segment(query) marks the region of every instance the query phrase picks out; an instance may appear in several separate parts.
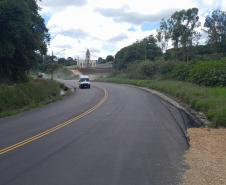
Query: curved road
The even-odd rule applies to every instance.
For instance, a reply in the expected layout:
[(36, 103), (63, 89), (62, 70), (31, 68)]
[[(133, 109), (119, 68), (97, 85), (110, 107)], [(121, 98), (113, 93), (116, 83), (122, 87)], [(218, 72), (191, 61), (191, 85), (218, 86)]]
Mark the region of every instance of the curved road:
[[(0, 119), (0, 185), (6, 184), (9, 185), (80, 185), (143, 185), (176, 184), (181, 182), (184, 171), (187, 167), (183, 163), (183, 154), (188, 149), (188, 145), (180, 126), (176, 120), (182, 120), (181, 115), (175, 111), (175, 117), (169, 110), (165, 104), (156, 96), (137, 88), (121, 85), (101, 83), (92, 83), (91, 89), (78, 89), (78, 81), (65, 81), (65, 83), (77, 88), (76, 92), (63, 100), (52, 103), (45, 106), (9, 117)], [(13, 148), (8, 151), (4, 149), (39, 134), (45, 132), (44, 136), (35, 138)], [(66, 122), (66, 125), (50, 133), (45, 131)], [(94, 107), (93, 112), (84, 115), (81, 114)], [(99, 107), (95, 107), (105, 97), (106, 99)], [(82, 115), (76, 121), (67, 122), (80, 115)], [(102, 88), (106, 89), (107, 94)]]

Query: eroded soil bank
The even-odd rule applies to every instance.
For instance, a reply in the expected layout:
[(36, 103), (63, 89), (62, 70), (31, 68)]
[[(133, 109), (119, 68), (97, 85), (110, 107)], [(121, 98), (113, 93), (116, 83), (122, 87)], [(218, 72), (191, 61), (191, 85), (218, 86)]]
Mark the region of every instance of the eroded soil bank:
[(226, 185), (226, 129), (220, 129), (198, 128), (189, 128), (188, 131), (188, 136), (190, 139), (190, 147), (188, 151), (185, 156), (187, 165), (189, 165), (190, 169), (186, 171), (184, 177), (185, 181), (186, 181), (184, 185)]

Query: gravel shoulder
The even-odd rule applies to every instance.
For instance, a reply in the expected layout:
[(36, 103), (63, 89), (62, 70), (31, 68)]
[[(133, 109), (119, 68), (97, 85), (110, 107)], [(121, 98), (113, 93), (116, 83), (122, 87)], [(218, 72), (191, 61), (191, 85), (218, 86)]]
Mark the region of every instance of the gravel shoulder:
[(184, 110), (187, 114), (191, 115), (195, 124), (192, 124), (196, 127), (196, 124), (199, 128), (187, 128), (187, 136), (189, 139), (189, 144), (190, 146), (184, 157), (185, 157), (185, 164), (189, 166), (189, 169), (185, 173), (183, 177), (184, 179), (184, 185), (226, 185), (226, 154), (226, 147), (225, 143), (226, 139), (226, 129), (216, 129), (204, 128), (200, 126), (206, 126), (210, 123), (207, 119), (204, 113), (197, 111), (190, 106), (182, 102), (178, 99), (176, 99), (171, 96), (170, 98), (164, 94), (157, 91), (148, 89), (147, 88), (137, 87), (149, 92), (158, 96), (162, 99), (166, 101), (179, 109)]
[(191, 168), (187, 170), (184, 176), (185, 181), (184, 185), (225, 185), (226, 183), (226, 154), (225, 156), (226, 151), (226, 147), (225, 143), (226, 137), (226, 129), (220, 129), (198, 128), (190, 128), (187, 135), (190, 139), (190, 147), (185, 156), (187, 165)]

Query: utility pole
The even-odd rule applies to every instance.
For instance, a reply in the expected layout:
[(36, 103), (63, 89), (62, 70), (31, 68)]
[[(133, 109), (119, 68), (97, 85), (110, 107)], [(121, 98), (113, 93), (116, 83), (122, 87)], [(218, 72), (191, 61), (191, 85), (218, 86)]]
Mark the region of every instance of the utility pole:
[[(52, 67), (51, 76), (51, 80), (53, 80), (53, 50), (52, 52)], [(59, 54), (61, 52), (67, 50), (65, 49), (62, 50), (55, 55), (55, 56)]]
[(77, 64), (77, 68), (79, 68), (79, 56), (75, 57)]

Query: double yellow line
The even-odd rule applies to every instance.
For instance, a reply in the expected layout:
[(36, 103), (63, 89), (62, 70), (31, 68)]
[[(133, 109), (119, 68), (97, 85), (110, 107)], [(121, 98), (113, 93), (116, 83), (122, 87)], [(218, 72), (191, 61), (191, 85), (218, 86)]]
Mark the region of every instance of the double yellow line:
[(1, 155), (12, 150), (24, 145), (33, 141), (44, 136), (53, 132), (73, 122), (81, 118), (90, 113), (99, 107), (107, 98), (108, 94), (105, 88), (99, 87), (102, 88), (104, 90), (105, 94), (104, 98), (95, 106), (82, 114), (63, 123), (50, 129), (43, 132), (27, 139), (15, 144), (1, 150), (0, 151), (0, 155)]

